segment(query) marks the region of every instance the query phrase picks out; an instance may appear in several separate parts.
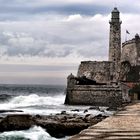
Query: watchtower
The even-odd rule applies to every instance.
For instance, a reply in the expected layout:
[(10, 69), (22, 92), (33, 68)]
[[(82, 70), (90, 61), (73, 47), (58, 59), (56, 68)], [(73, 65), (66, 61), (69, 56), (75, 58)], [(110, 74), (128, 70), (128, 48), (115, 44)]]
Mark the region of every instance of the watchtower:
[(111, 14), (111, 21), (109, 22), (110, 24), (110, 32), (109, 47), (109, 61), (115, 62), (116, 63), (120, 62), (121, 56), (121, 24), (122, 22), (120, 21), (120, 17), (119, 15), (120, 13), (116, 7), (115, 7)]
[(117, 80), (119, 76), (120, 63), (121, 57), (121, 24), (122, 22), (120, 20), (120, 13), (116, 7), (115, 7), (112, 12), (111, 15), (111, 21), (109, 22), (110, 24), (110, 31), (109, 46), (109, 61), (113, 62), (115, 63), (114, 67), (115, 65), (114, 70), (115, 74), (113, 75), (117, 78), (114, 78)]

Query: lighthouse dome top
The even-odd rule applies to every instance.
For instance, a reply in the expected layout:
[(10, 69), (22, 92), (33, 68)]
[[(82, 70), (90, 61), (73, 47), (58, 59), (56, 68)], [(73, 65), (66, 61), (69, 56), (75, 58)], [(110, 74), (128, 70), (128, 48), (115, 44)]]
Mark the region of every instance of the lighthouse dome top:
[(113, 11), (111, 12), (114, 13), (119, 13), (119, 9), (118, 11), (117, 7), (114, 7)]

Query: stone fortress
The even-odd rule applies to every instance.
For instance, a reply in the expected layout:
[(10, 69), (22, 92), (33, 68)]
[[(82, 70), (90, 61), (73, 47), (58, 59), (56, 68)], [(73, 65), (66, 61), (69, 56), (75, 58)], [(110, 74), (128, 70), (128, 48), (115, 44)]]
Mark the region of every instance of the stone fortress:
[(130, 101), (129, 95), (129, 91), (132, 86), (140, 82), (140, 38), (138, 34), (131, 40), (125, 42), (121, 44), (121, 26), (122, 22), (120, 20), (120, 13), (116, 7), (112, 11), (111, 15), (111, 19), (109, 23), (110, 25), (109, 49), (109, 61), (85, 61), (81, 62), (81, 63), (78, 70), (77, 76), (72, 75), (72, 74), (68, 76), (67, 81), (67, 92), (65, 102), (65, 104), (78, 105), (86, 105), (105, 106), (114, 107), (121, 106), (123, 102), (127, 102)]

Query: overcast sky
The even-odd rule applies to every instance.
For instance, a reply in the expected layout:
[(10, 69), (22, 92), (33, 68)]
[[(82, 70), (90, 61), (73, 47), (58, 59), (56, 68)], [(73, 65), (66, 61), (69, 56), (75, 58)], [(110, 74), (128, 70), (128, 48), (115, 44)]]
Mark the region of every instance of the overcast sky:
[(116, 5), (121, 13), (122, 27), (122, 43), (125, 39), (125, 30), (127, 29), (130, 33), (128, 39), (133, 38), (136, 33), (140, 33), (140, 0), (103, 0), (105, 1), (97, 0), (0, 0), (0, 83), (37, 84), (66, 84), (66, 78), (68, 74), (72, 73), (76, 74), (78, 65), (80, 64), (80, 61), (87, 60), (108, 60), (108, 49), (109, 27), (110, 13)]

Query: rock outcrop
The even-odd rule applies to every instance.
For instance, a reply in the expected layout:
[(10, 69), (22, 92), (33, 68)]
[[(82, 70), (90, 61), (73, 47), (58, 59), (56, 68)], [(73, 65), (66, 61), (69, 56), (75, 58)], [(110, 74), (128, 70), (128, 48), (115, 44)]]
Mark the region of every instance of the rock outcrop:
[(9, 115), (1, 120), (0, 123), (0, 132), (8, 131), (19, 130), (24, 130), (28, 129), (32, 126), (35, 125), (35, 121), (31, 115), (25, 114), (19, 114), (21, 115), (15, 114), (17, 115)]
[(46, 130), (50, 135), (57, 138), (61, 138), (61, 137), (73, 135), (78, 133), (82, 130), (87, 128), (90, 126), (95, 124), (99, 122), (103, 119), (107, 117), (102, 115), (98, 116), (94, 116), (90, 114), (84, 115), (85, 116), (80, 116), (76, 114), (70, 115), (72, 114), (62, 114), (64, 113), (60, 114), (44, 116), (37, 115), (33, 116), (26, 114), (17, 114), (9, 115), (2, 119), (1, 118), (0, 125), (0, 132), (18, 130), (25, 130), (35, 125), (40, 126)]

